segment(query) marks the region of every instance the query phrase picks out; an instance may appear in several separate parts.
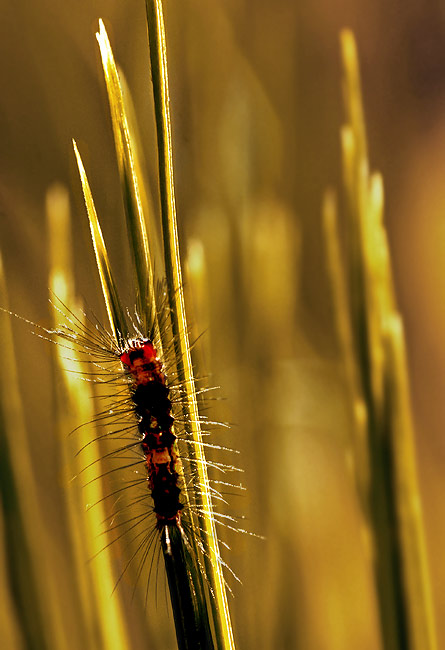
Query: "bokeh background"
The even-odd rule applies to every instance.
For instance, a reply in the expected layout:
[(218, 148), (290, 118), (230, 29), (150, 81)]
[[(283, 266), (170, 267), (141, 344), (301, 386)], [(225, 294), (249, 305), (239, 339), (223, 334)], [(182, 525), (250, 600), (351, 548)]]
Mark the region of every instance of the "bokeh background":
[[(363, 521), (348, 460), (351, 430), (342, 361), (336, 334), (321, 223), (321, 200), (326, 186), (341, 187), (339, 131), (343, 118), (338, 31), (345, 26), (354, 29), (359, 49), (371, 164), (384, 175), (386, 198), (386, 219), (398, 298), (406, 329), (421, 492), (440, 647), (445, 647), (445, 539), (444, 494), (445, 284), (442, 258), (445, 240), (445, 7), (442, 2), (353, 1), (167, 0), (165, 6), (178, 211), (183, 259), (188, 258), (188, 306), (195, 331), (206, 331), (199, 349), (200, 363), (227, 401), (215, 404), (212, 416), (235, 423), (231, 431), (217, 437), (240, 449), (247, 495), (235, 502), (234, 510), (247, 518), (243, 526), (266, 537), (266, 541), (230, 535), (230, 563), (243, 582), (231, 604), (239, 648), (380, 649), (374, 590), (362, 532)], [(122, 294), (133, 299), (111, 125), (95, 33), (99, 16), (105, 20), (116, 58), (127, 79), (138, 120), (146, 180), (156, 213), (156, 154), (144, 1), (109, 1), (17, 2), (3, 5), (0, 35), (0, 235), (11, 310), (48, 326), (48, 243), (45, 207), (47, 190), (57, 182), (68, 188), (73, 218), (72, 234), (78, 294), (104, 319), (85, 211), (71, 144), (73, 136), (81, 150)], [(47, 533), (49, 565), (57, 578), (61, 629), (71, 649), (81, 648), (82, 639), (73, 604), (75, 581), (67, 559), (69, 543), (64, 511), (66, 487), (62, 479), (60, 441), (51, 416), (54, 406), (50, 347), (29, 334), (29, 325), (13, 322), (25, 420), (41, 521)], [(140, 610), (127, 616), (133, 648), (171, 648), (172, 619), (165, 619), (163, 602), (147, 606), (148, 633)], [(6, 571), (2, 571), (2, 623), (10, 648), (20, 648), (20, 632), (7, 591)], [(192, 273), (198, 263), (205, 266), (205, 278)]]

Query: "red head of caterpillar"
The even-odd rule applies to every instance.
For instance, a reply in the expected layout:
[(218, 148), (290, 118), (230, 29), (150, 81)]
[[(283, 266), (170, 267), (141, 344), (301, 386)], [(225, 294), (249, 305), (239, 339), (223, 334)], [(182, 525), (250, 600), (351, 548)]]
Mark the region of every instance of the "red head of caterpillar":
[(146, 383), (154, 379), (154, 369), (156, 365), (160, 371), (161, 365), (157, 357), (157, 352), (152, 343), (149, 339), (130, 339), (127, 343), (126, 349), (119, 357), (121, 361), (130, 371), (134, 375), (137, 384), (142, 383)]

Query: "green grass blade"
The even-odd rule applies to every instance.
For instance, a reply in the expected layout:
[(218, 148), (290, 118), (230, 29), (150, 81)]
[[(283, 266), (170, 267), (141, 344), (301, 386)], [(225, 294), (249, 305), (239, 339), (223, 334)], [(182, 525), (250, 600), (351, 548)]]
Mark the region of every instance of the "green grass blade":
[(107, 253), (90, 188), (83, 164), (75, 141), (73, 141), (74, 148), (83, 190), (85, 202), (89, 219), (91, 234), (104, 297), (110, 325), (117, 341), (120, 341), (127, 331), (126, 319), (121, 305), (113, 278)]
[(208, 575), (214, 594), (216, 606), (214, 620), (217, 636), (218, 648), (228, 650), (234, 648), (234, 642), (219, 551), (204, 455), (202, 449), (202, 442), (188, 335), (183, 291), (176, 214), (172, 155), (172, 151), (165, 35), (162, 7), (160, 0), (147, 0), (146, 4), (157, 135), (160, 194), (165, 263), (169, 301), (172, 312), (172, 324), (174, 337), (177, 343), (176, 350), (178, 374), (187, 388), (187, 415), (190, 421), (190, 431), (196, 444), (195, 451), (199, 473), (200, 492), (195, 496), (208, 516), (202, 519), (202, 523), (205, 545), (209, 550), (211, 561), (206, 562)]
[(115, 143), (115, 147), (127, 221), (127, 228), (138, 289), (137, 296), (137, 307), (146, 328), (149, 321), (148, 311), (149, 309), (155, 322), (155, 332), (159, 335), (159, 328), (156, 320), (155, 295), (149, 241), (142, 208), (142, 204), (126, 114), (123, 95), (114, 58), (108, 37), (102, 20), (99, 20), (99, 31), (96, 35), (99, 44), (106, 84), (112, 121)]

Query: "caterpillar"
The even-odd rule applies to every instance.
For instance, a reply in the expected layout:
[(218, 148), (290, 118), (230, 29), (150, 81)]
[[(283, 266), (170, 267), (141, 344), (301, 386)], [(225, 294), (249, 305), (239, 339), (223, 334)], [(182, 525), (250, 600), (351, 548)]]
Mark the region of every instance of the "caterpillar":
[[(187, 400), (183, 384), (178, 379), (172, 352), (176, 345), (169, 328), (169, 311), (166, 306), (163, 284), (159, 282), (156, 302), (160, 307), (156, 317), (162, 331), (157, 336), (154, 316), (149, 313), (147, 329), (145, 335), (138, 315), (131, 317), (127, 314), (130, 324), (125, 336), (121, 335), (118, 339), (104, 328), (92, 315), (84, 314), (81, 319), (56, 297), (51, 302), (62, 318), (62, 325), (54, 329), (48, 329), (32, 323), (41, 338), (63, 346), (63, 340), (69, 343), (92, 369), (83, 372), (85, 380), (109, 387), (106, 397), (112, 401), (106, 409), (95, 414), (94, 423), (107, 430), (98, 439), (111, 442), (124, 440), (126, 444), (118, 446), (105, 454), (103, 458), (122, 458), (130, 452), (131, 463), (118, 465), (110, 470), (106, 469), (105, 474), (144, 465), (145, 477), (128, 481), (128, 485), (118, 489), (118, 494), (142, 486), (145, 492), (135, 499), (145, 504), (149, 493), (153, 502), (154, 528), (165, 541), (167, 554), (171, 555), (171, 526), (177, 529), (185, 544), (188, 553), (194, 554), (193, 546), (213, 562), (217, 562), (237, 578), (220, 556), (211, 556), (193, 522), (194, 517), (211, 516), (219, 524), (237, 532), (247, 532), (237, 527), (235, 518), (218, 512), (213, 505), (211, 513), (194, 496), (194, 486), (200, 489), (197, 465), (201, 462), (194, 457), (195, 442), (190, 438), (181, 408)], [(210, 488), (214, 501), (228, 502), (219, 491), (219, 487), (244, 491), (244, 485), (223, 481), (214, 481), (215, 486)], [(212, 460), (208, 465), (221, 473), (241, 470), (233, 465)], [(202, 442), (206, 448), (234, 453), (236, 450), (209, 442)], [(208, 436), (210, 427), (227, 425), (209, 420), (201, 415)], [(144, 516), (135, 523), (144, 526), (152, 541), (151, 529)], [(202, 388), (196, 391), (202, 397), (214, 388)], [(185, 495), (183, 481), (190, 487)], [(180, 457), (177, 449), (178, 443), (182, 445)], [(200, 563), (200, 568), (206, 577), (205, 567)], [(112, 490), (105, 498), (116, 496)], [(162, 358), (158, 351), (159, 347), (163, 349)], [(162, 346), (161, 337), (167, 345)]]
[(133, 379), (133, 387), (131, 394), (135, 413), (138, 419), (138, 428), (142, 437), (141, 446), (144, 454), (148, 477), (148, 482), (154, 504), (154, 510), (157, 520), (157, 528), (161, 530), (164, 525), (174, 523), (179, 526), (181, 511), (184, 506), (180, 501), (179, 475), (176, 469), (177, 455), (173, 445), (177, 439), (172, 430), (174, 419), (171, 413), (173, 404), (169, 398), (170, 391), (167, 386), (162, 364), (150, 339), (135, 339), (129, 341), (126, 350), (120, 356), (120, 360), (127, 368)]

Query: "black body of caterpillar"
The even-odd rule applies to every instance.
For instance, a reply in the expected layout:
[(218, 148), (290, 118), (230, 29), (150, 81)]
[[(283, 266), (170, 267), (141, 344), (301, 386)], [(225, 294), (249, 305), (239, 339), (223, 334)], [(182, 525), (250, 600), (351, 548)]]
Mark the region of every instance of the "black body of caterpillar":
[(166, 385), (162, 364), (150, 339), (133, 339), (128, 342), (125, 352), (120, 355), (121, 362), (126, 366), (133, 377), (133, 388), (131, 398), (135, 405), (134, 409), (139, 421), (138, 427), (142, 437), (141, 446), (144, 453), (149, 485), (154, 503), (154, 510), (157, 520), (157, 528), (162, 529), (165, 524), (180, 524), (180, 518), (183, 505), (180, 501), (179, 475), (176, 471), (177, 456), (174, 447), (176, 437), (172, 430), (174, 419), (171, 414), (172, 404), (169, 398), (169, 389)]

